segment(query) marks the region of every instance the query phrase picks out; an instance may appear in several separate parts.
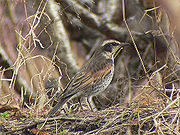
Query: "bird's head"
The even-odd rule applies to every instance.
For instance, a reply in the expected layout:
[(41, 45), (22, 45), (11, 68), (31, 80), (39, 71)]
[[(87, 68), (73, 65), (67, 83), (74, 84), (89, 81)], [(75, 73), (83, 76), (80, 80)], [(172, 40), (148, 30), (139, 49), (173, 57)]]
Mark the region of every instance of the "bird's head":
[(117, 52), (118, 52), (126, 46), (130, 44), (126, 43), (120, 43), (119, 41), (113, 40), (105, 40), (101, 45), (97, 47), (94, 53), (96, 53), (95, 55), (101, 54), (107, 58), (110, 59), (108, 58), (112, 58), (116, 57)]

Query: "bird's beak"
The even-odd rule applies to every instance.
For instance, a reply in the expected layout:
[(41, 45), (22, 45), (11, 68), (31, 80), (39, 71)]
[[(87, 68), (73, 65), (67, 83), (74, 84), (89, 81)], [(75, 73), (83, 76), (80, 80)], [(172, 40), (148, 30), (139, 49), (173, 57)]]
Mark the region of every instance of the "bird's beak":
[(120, 43), (117, 47), (114, 53), (114, 58), (116, 58), (116, 57), (119, 53), (122, 49), (123, 51), (123, 48), (130, 45), (129, 43)]
[(128, 43), (121, 43), (120, 46), (123, 47), (131, 45)]

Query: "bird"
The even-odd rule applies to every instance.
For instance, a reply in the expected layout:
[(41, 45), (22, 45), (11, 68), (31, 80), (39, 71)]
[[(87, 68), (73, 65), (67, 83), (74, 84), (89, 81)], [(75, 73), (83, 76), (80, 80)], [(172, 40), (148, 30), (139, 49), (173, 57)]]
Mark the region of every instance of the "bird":
[(90, 100), (91, 101), (93, 96), (95, 96), (104, 91), (108, 87), (112, 80), (114, 73), (114, 60), (116, 56), (116, 54), (126, 46), (130, 44), (126, 43), (122, 43), (116, 40), (111, 39), (107, 40), (106, 40), (96, 47), (93, 52), (91, 56), (80, 69), (72, 78), (65, 88), (64, 90), (59, 97), (59, 98), (56, 105), (49, 111), (46, 117), (50, 117), (51, 116), (68, 101), (72, 99), (77, 98), (86, 97), (91, 110), (93, 110), (90, 104)]

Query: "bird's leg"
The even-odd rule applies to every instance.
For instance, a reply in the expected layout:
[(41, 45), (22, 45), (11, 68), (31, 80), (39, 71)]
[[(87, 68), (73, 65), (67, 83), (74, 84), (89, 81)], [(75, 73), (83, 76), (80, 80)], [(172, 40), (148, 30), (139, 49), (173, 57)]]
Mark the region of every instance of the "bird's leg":
[(97, 109), (93, 102), (92, 97), (93, 96), (89, 96), (88, 98), (87, 96), (87, 102), (89, 106), (89, 107), (93, 113), (94, 112), (98, 110)]

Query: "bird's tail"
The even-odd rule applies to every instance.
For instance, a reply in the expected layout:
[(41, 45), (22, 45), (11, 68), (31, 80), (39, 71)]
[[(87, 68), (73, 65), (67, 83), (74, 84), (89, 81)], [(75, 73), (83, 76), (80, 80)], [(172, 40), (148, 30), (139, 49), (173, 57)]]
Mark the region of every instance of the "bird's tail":
[(62, 98), (60, 99), (59, 99), (57, 104), (49, 111), (46, 117), (48, 118), (49, 117), (52, 115), (60, 108), (65, 104), (68, 99), (69, 101), (69, 98)]

